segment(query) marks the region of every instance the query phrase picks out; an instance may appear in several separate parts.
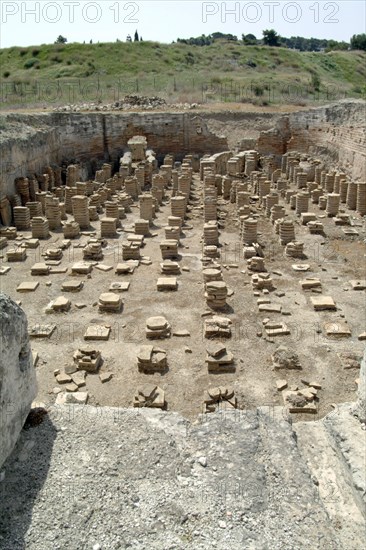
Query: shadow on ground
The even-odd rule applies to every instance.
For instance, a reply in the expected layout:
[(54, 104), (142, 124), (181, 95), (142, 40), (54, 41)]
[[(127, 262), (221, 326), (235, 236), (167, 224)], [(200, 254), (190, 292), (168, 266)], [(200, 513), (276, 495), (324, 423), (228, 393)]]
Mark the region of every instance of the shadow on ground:
[(14, 450), (1, 469), (0, 478), (0, 550), (26, 550), (25, 536), (31, 524), (33, 507), (40, 500), (46, 500), (43, 489), (49, 468), (52, 451), (57, 432), (48, 414), (43, 414), (39, 411), (38, 415), (25, 423)]

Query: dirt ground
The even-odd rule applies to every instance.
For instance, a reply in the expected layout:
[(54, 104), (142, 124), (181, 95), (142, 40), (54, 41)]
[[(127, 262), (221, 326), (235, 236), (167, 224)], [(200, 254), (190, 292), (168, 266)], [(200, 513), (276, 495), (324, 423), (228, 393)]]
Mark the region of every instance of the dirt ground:
[[(1, 290), (19, 301), (27, 315), (29, 326), (55, 324), (57, 328), (51, 337), (31, 340), (32, 348), (39, 356), (36, 368), (39, 389), (37, 401), (47, 404), (55, 402), (53, 388), (57, 386), (53, 370), (72, 364), (74, 351), (85, 343), (83, 336), (87, 327), (94, 323), (112, 325), (110, 340), (87, 343), (101, 350), (104, 361), (100, 372), (113, 372), (113, 378), (103, 385), (97, 374), (87, 374), (86, 387), (91, 405), (130, 407), (137, 388), (141, 383), (154, 382), (164, 389), (168, 410), (179, 412), (192, 420), (202, 411), (204, 391), (210, 387), (229, 384), (234, 387), (240, 407), (247, 408), (262, 405), (282, 405), (282, 395), (276, 388), (276, 380), (286, 378), (289, 386), (305, 387), (300, 379), (318, 382), (323, 388), (319, 390), (318, 415), (306, 415), (312, 419), (330, 412), (337, 403), (356, 400), (358, 369), (344, 369), (337, 354), (350, 351), (362, 356), (364, 343), (358, 340), (358, 335), (365, 330), (365, 291), (352, 291), (349, 280), (365, 278), (365, 225), (363, 219), (349, 211), (359, 236), (345, 236), (341, 227), (335, 225), (332, 218), (321, 218), (326, 235), (310, 235), (306, 226), (296, 225), (296, 239), (305, 242), (306, 261), (287, 258), (272, 225), (258, 205), (252, 204), (253, 213), (259, 213), (259, 242), (264, 246), (265, 264), (274, 281), (275, 290), (269, 296), (272, 302), (280, 304), (289, 315), (259, 313), (246, 263), (243, 257), (235, 204), (223, 201), (220, 208), (227, 213), (225, 227), (220, 231), (221, 261), (225, 281), (234, 294), (228, 299), (225, 313), (233, 322), (231, 339), (226, 341), (227, 349), (235, 355), (236, 373), (208, 374), (205, 358), (207, 341), (203, 333), (206, 307), (202, 271), (202, 232), (203, 226), (202, 185), (195, 174), (190, 208), (181, 240), (179, 265), (190, 268), (178, 275), (178, 292), (158, 292), (156, 286), (162, 260), (159, 245), (164, 236), (164, 227), (170, 214), (169, 191), (151, 230), (158, 235), (146, 238), (142, 254), (152, 259), (152, 265), (140, 265), (132, 275), (117, 276), (114, 271), (102, 272), (94, 267), (90, 277), (71, 275), (71, 266), (82, 258), (82, 245), (87, 242), (89, 235), (83, 235), (64, 251), (61, 267), (68, 267), (68, 273), (34, 278), (30, 272), (32, 265), (43, 260), (41, 252), (63, 241), (63, 232), (55, 232), (35, 250), (27, 250), (27, 261), (7, 264), (5, 248), (1, 252), (1, 265), (12, 267), (0, 280)], [(136, 356), (141, 345), (150, 343), (145, 336), (145, 324), (147, 317), (163, 314), (172, 325), (172, 332), (188, 328), (190, 337), (172, 337), (153, 342), (167, 351), (169, 371), (165, 374), (146, 375), (138, 372)], [(337, 311), (314, 312), (309, 297), (318, 295), (302, 291), (299, 281), (307, 276), (321, 277), (323, 294), (332, 296), (337, 305)], [(127, 281), (131, 283), (128, 291), (122, 293), (123, 309), (119, 314), (99, 313), (96, 303), (100, 294), (107, 291), (112, 281)], [(130, 214), (122, 222), (124, 229), (116, 239), (109, 239), (101, 263), (115, 267), (122, 259), (122, 243), (127, 237), (127, 230), (139, 216), (138, 203), (134, 203)], [(271, 355), (279, 345), (285, 345), (299, 354), (303, 370), (273, 371)], [(271, 339), (266, 338), (262, 322), (265, 317), (286, 322), (292, 334)], [(352, 333), (351, 337), (333, 340), (324, 335), (324, 322), (347, 321)], [(70, 312), (48, 314), (44, 312), (48, 303), (62, 294), (72, 300)], [(64, 280), (83, 279), (84, 287), (79, 293), (62, 293), (61, 286)], [(35, 280), (40, 283), (35, 292), (20, 293), (15, 290), (21, 282)], [(310, 269), (307, 273), (295, 272), (291, 264), (310, 263)], [(310, 209), (319, 216), (325, 215), (312, 203)], [(293, 219), (297, 219), (287, 203), (281, 200)], [(92, 227), (99, 233), (99, 222), (92, 222)], [(78, 310), (75, 303), (87, 306)], [(26, 237), (29, 232), (17, 232)]]

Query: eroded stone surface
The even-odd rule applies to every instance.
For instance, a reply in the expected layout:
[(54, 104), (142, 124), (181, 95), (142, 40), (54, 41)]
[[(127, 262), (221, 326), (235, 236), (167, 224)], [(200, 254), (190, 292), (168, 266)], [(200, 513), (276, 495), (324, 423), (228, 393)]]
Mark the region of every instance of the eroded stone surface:
[(12, 451), (29, 412), (37, 393), (36, 377), (31, 350), (28, 338), (27, 321), (24, 311), (9, 297), (0, 292), (1, 343), (0, 348), (0, 411), (2, 419), (0, 426), (0, 467)]

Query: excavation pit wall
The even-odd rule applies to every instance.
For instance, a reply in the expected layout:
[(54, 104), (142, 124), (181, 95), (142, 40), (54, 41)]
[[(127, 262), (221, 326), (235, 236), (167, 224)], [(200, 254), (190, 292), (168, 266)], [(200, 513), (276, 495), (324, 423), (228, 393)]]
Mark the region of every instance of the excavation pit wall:
[(119, 160), (127, 146), (127, 140), (138, 133), (146, 136), (149, 148), (154, 150), (160, 163), (166, 153), (174, 153), (176, 160), (180, 160), (187, 154), (193, 153), (199, 156), (230, 150), (256, 148), (261, 155), (274, 155), (279, 160), (281, 155), (290, 150), (295, 150), (317, 156), (332, 168), (338, 167), (356, 181), (366, 180), (366, 159), (365, 102), (355, 100), (301, 110), (287, 114), (272, 112), (243, 112), (235, 111), (207, 112), (202, 111), (173, 113), (166, 112), (90, 113), (35, 113), (31, 114), (15, 113), (0, 115), (0, 152), (1, 168), (0, 197), (14, 194), (14, 178), (34, 174), (42, 174), (47, 166), (64, 166), (73, 162), (79, 162), (83, 165), (82, 179), (91, 178), (103, 162), (111, 162), (117, 170)]
[(0, 148), (2, 164), (2, 179), (1, 190), (3, 195), (14, 194), (14, 178), (34, 173), (41, 174), (48, 165), (65, 165), (71, 162), (80, 162), (84, 168), (83, 177), (92, 177), (102, 162), (112, 162), (117, 169), (119, 159), (127, 148), (127, 141), (135, 135), (144, 135), (147, 139), (148, 146), (155, 151), (158, 160), (162, 162), (164, 155), (172, 152), (177, 160), (181, 160), (186, 154), (193, 153), (200, 155), (228, 150), (227, 139), (223, 136), (218, 136), (209, 130), (201, 117), (188, 115), (183, 113), (174, 114), (166, 113), (138, 113), (120, 114), (90, 113), (86, 114), (72, 113), (53, 113), (55, 114), (8, 115), (3, 123), (7, 131), (8, 138), (3, 138)]

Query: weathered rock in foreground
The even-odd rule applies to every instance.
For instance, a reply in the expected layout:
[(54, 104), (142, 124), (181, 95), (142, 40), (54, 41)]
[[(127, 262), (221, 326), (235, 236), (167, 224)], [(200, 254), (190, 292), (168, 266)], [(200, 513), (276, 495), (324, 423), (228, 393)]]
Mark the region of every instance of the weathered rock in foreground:
[(0, 467), (13, 449), (29, 412), (32, 402), (36, 396), (37, 391), (36, 378), (28, 336), (26, 315), (20, 307), (5, 294), (0, 293), (0, 317), (1, 331), (0, 354), (0, 415), (1, 419), (0, 428)]
[[(144, 406), (133, 409), (105, 408), (74, 404), (79, 393), (66, 393), (66, 405), (51, 406), (43, 422), (32, 430), (24, 430), (4, 470), (6, 490), (0, 500), (1, 549), (100, 548), (143, 550), (149, 548), (197, 550), (225, 549), (240, 550), (293, 550), (303, 548), (344, 550), (364, 548), (364, 522), (361, 509), (362, 478), (361, 423), (350, 414), (332, 415), (319, 422), (299, 422), (293, 426), (281, 408), (264, 407), (252, 410), (222, 409), (216, 413), (202, 416), (192, 425), (177, 414), (150, 409)], [(145, 395), (156, 388), (154, 383), (142, 390)], [(350, 437), (343, 443), (345, 429)]]

